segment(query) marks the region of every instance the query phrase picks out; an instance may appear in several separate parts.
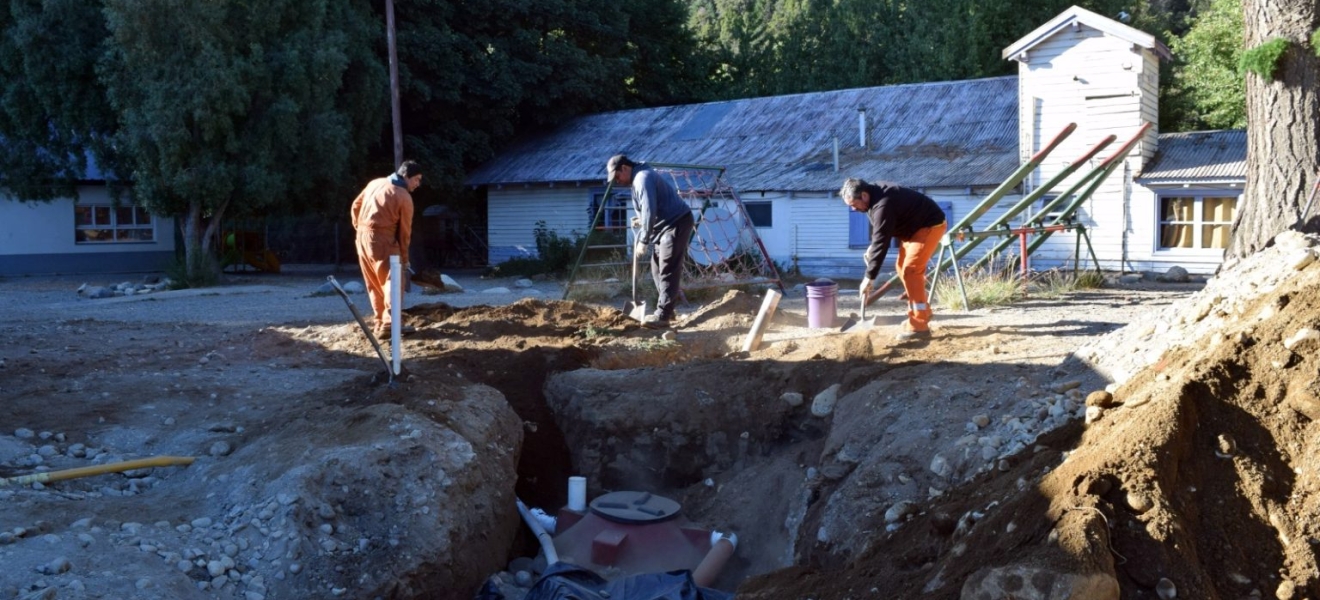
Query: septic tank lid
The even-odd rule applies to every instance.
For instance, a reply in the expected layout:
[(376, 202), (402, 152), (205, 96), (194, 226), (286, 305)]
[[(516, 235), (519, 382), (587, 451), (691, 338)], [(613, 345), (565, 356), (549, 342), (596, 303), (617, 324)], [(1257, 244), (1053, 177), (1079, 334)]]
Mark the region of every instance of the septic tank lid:
[(621, 523), (653, 523), (667, 520), (679, 515), (681, 506), (678, 502), (646, 492), (632, 491), (618, 491), (602, 495), (592, 500), (589, 506), (592, 512), (606, 519)]

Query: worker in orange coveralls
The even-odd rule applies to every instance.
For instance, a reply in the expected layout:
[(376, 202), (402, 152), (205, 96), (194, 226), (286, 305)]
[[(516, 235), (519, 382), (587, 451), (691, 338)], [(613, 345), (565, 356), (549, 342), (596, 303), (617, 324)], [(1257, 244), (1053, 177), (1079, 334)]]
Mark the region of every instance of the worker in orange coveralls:
[[(352, 224), (356, 232), (356, 249), (375, 320), (374, 332), (377, 337), (386, 337), (391, 333), (390, 255), (400, 256), (403, 286), (406, 291), (411, 231), (414, 209), (411, 192), (420, 186), (422, 178), (421, 166), (410, 160), (402, 163), (394, 174), (371, 181), (353, 201), (351, 209)], [(406, 333), (411, 332), (411, 327), (400, 327)]]
[(864, 303), (880, 271), (893, 237), (901, 241), (896, 266), (909, 302), (907, 323), (896, 339), (901, 342), (919, 339), (928, 339), (931, 335), (929, 324), (932, 314), (926, 290), (926, 268), (947, 228), (944, 212), (933, 200), (918, 191), (889, 182), (868, 183), (862, 179), (850, 178), (845, 181), (839, 192), (845, 204), (855, 211), (867, 213), (871, 228), (871, 240), (865, 255), (866, 270), (859, 291)]

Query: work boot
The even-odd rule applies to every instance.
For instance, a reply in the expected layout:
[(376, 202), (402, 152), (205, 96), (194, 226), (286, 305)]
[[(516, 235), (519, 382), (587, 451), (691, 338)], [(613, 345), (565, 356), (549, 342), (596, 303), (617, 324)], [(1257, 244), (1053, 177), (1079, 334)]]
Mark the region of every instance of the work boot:
[(644, 318), (642, 323), (644, 327), (655, 329), (665, 329), (669, 328), (671, 319), (670, 316), (658, 312), (647, 316)]
[(900, 343), (919, 340), (928, 340), (933, 336), (930, 330), (919, 331), (905, 330), (899, 333), (895, 336), (895, 340)]

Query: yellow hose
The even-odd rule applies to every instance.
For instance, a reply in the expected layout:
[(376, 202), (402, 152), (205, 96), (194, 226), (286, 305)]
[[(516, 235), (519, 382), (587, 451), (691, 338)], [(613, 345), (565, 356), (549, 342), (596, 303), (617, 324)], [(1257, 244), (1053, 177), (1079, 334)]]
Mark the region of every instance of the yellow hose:
[(32, 483), (44, 483), (136, 469), (165, 466), (186, 466), (194, 463), (195, 457), (161, 456), (107, 464), (38, 473), (7, 478), (0, 478), (0, 487), (11, 485), (26, 485)]

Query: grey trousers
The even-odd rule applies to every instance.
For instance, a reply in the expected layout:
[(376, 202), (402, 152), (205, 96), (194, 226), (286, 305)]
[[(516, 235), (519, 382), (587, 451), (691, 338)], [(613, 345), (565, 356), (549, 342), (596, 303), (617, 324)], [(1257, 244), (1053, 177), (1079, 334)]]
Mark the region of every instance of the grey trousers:
[(674, 318), (674, 306), (680, 293), (681, 279), (690, 239), (694, 228), (695, 220), (690, 211), (671, 225), (660, 231), (657, 237), (651, 260), (653, 278), (658, 294), (656, 314), (668, 319)]

